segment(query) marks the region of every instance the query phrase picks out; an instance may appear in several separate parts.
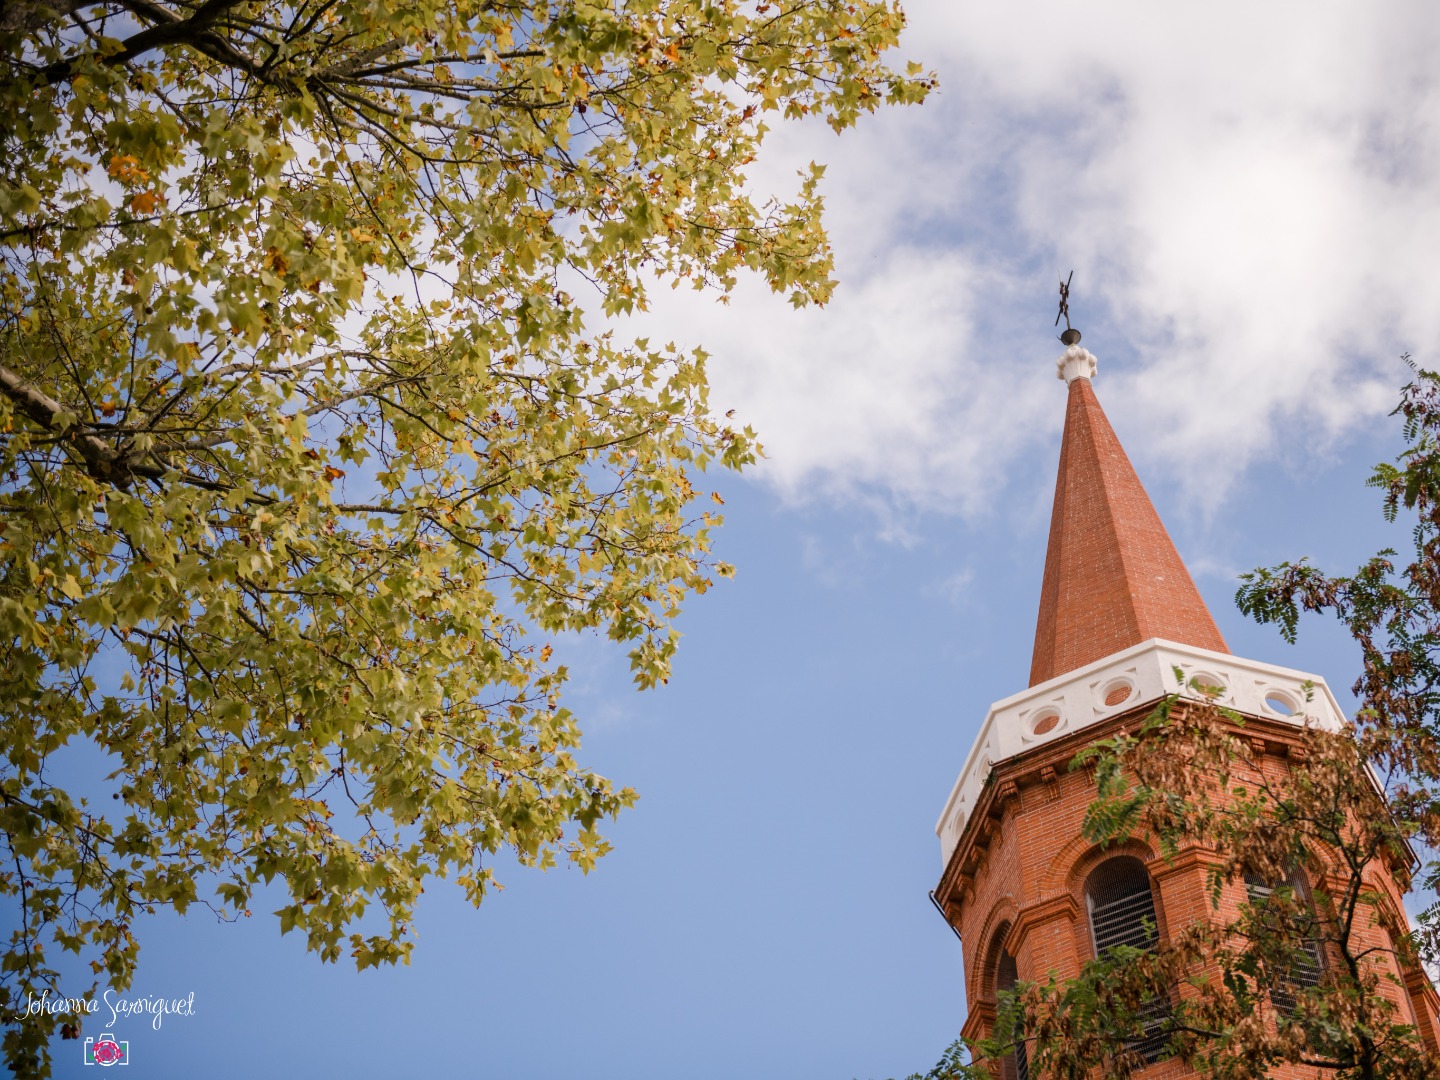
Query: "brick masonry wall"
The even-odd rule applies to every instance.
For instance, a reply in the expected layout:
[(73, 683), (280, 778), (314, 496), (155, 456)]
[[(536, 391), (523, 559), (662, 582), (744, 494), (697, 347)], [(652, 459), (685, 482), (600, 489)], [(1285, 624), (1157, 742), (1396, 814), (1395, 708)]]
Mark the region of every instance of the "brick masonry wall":
[[(1172, 860), (1161, 858), (1141, 837), (1100, 852), (1082, 836), (1083, 820), (1096, 792), (1089, 770), (1068, 771), (1068, 763), (1080, 748), (1132, 727), (1152, 706), (1145, 705), (1082, 732), (999, 763), (935, 894), (963, 942), (966, 999), (970, 1009), (963, 1031), (970, 1039), (988, 1033), (994, 1014), (994, 974), (1001, 944), (1015, 957), (1020, 980), (1073, 977), (1093, 954), (1084, 889), (1088, 873), (1104, 859), (1129, 853), (1143, 859), (1151, 872), (1160, 935), (1196, 920), (1234, 918), (1246, 896), (1243, 882), (1228, 883), (1217, 910), (1210, 905), (1207, 867), (1219, 861), (1213, 852), (1191, 847)], [(1375, 865), (1369, 884), (1384, 897), (1385, 911), (1362, 918), (1356, 934), (1359, 946), (1378, 948), (1377, 962), (1404, 984), (1388, 952), (1392, 946), (1383, 919), (1404, 927), (1403, 890), (1387, 868)], [(1255, 762), (1275, 784), (1283, 785), (1293, 766), (1287, 755), (1298, 742), (1297, 733), (1286, 725), (1254, 718), (1245, 730), (1265, 746)], [(1395, 988), (1387, 991), (1403, 1023), (1415, 1023), (1433, 1047), (1439, 1025), (1435, 993), (1420, 973), (1409, 972), (1410, 994)], [(1174, 1061), (1157, 1063), (1142, 1072), (1146, 1080), (1180, 1080), (1195, 1074)], [(1294, 1068), (1274, 1073), (1282, 1080), (1316, 1077), (1316, 1070)]]

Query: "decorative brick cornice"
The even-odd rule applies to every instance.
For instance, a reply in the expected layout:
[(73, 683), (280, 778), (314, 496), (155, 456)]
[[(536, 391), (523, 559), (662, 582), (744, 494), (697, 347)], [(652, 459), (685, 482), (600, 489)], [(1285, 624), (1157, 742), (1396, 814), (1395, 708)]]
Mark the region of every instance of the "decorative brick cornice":
[(1059, 744), (1072, 746), (1071, 754), (1103, 737), (1103, 727), (1118, 717), (1139, 719), (1168, 694), (1189, 694), (1176, 679), (1175, 671), (1222, 689), (1215, 703), (1249, 717), (1247, 736), (1263, 740), (1267, 754), (1296, 757), (1293, 751), (1301, 744), (1303, 726), (1309, 722), (1332, 732), (1345, 727), (1344, 715), (1323, 680), (1312, 675), (1156, 638), (992, 705), (936, 825), (936, 830), (947, 862), (982, 803), (989, 806), (989, 787), (1010, 775), (1022, 791), (1028, 779), (1003, 767), (1011, 758), (1051, 767), (1058, 778), (1071, 761), (1035, 754), (1040, 747)]
[[(983, 863), (987, 849), (1014, 797), (1025, 788), (1038, 784), (1056, 784), (1071, 771), (1070, 766), (1077, 753), (1088, 746), (1114, 737), (1122, 729), (1133, 727), (1138, 718), (1147, 715), (1155, 702), (1143, 701), (1104, 719), (1041, 744), (993, 765), (990, 782), (982, 788), (977, 803), (949, 852), (936, 895), (944, 902), (963, 902), (963, 893)], [(1266, 744), (1293, 758), (1302, 736), (1289, 719), (1246, 715), (1244, 727), (1228, 725), (1233, 734), (1264, 739)], [(1093, 766), (1085, 768), (1087, 783), (1093, 785)]]
[(987, 1037), (993, 1028), (997, 1010), (995, 1003), (987, 1001), (977, 1001), (970, 1004), (969, 1012), (961, 1032), (963, 1038), (973, 1042)]
[(1198, 868), (1207, 870), (1222, 867), (1226, 861), (1211, 849), (1191, 845), (1170, 856), (1159, 856), (1147, 863), (1147, 868), (1152, 878), (1158, 883), (1173, 875), (1193, 870)]
[(1028, 905), (1019, 911), (1009, 935), (1009, 950), (1012, 955), (1018, 955), (1024, 946), (1025, 939), (1032, 930), (1057, 919), (1064, 919), (1072, 924), (1079, 919), (1079, 907), (1074, 897), (1067, 892)]

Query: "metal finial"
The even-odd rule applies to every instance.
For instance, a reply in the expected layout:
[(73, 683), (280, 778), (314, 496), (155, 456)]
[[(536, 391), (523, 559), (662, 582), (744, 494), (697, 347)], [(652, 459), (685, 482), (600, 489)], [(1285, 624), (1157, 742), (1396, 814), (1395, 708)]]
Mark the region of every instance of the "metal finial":
[(1073, 276), (1073, 269), (1067, 278), (1059, 283), (1059, 309), (1055, 322), (1058, 327), (1061, 317), (1065, 319), (1066, 329), (1060, 336), (1060, 340), (1067, 346), (1078, 344), (1081, 339), (1080, 331), (1071, 327), (1069, 313), (1069, 298), (1070, 286)]

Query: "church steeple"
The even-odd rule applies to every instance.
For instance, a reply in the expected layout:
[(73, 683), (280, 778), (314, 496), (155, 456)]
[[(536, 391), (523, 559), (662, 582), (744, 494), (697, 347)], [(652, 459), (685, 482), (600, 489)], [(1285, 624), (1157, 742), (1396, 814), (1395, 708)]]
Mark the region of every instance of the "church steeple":
[(1079, 332), (1067, 330), (1067, 349), (1058, 362), (1059, 376), (1068, 382), (1069, 394), (1029, 684), (1033, 686), (1153, 638), (1158, 638), (1224, 653), (1229, 651), (1093, 392), (1090, 380), (1095, 371), (1095, 358), (1078, 344)]
[[(1341, 732), (1348, 722), (1321, 677), (1231, 655), (1090, 387), (1096, 363), (1068, 322), (1066, 281), (1061, 287), (1064, 353), (1058, 362), (1069, 396), (1029, 688), (991, 704), (935, 825), (944, 870), (932, 898), (963, 944), (968, 1015), (961, 1033), (972, 1042), (995, 1033), (999, 992), (1021, 981), (1075, 977), (1087, 961), (1121, 943), (1143, 947), (1181, 933), (1190, 921), (1237, 910), (1252, 895), (1246, 882), (1234, 876), (1217, 887), (1213, 872), (1225, 859), (1197, 838), (1169, 852), (1142, 831), (1097, 846), (1085, 828), (1097, 792), (1095, 771), (1075, 766), (1085, 748), (1139, 730), (1159, 703), (1169, 698), (1212, 701), (1228, 710), (1225, 731), (1249, 745), (1249, 768), (1282, 791), (1306, 757), (1305, 727)], [(1377, 903), (1359, 920), (1361, 948), (1397, 989), (1396, 1022), (1417, 1025), (1428, 1046), (1440, 1046), (1440, 1002), (1419, 968), (1401, 963)], [(1127, 1040), (1126, 1046), (1168, 1080), (1195, 1080), (1199, 1071), (1166, 1055), (1166, 996), (1156, 996), (1157, 1009)], [(1387, 862), (1370, 867), (1376, 896), (1388, 897), (1399, 932), (1406, 932), (1403, 913), (1404, 867)], [(1028, 1044), (1022, 1041), (994, 1065), (1000, 1078), (1031, 1076)], [(1328, 879), (1318, 863), (1301, 894)], [(1299, 1067), (1283, 1066), (1274, 1076), (1301, 1076)]]

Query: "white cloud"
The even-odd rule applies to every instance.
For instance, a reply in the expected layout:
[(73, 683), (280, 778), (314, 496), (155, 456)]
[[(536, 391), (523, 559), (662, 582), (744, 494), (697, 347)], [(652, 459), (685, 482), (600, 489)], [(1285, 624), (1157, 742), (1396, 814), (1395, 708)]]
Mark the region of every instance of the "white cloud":
[(977, 304), (976, 272), (962, 253), (896, 246), (850, 277), (841, 298), (827, 309), (796, 311), (755, 284), (743, 286), (729, 310), (693, 294), (657, 298), (655, 315), (685, 340), (701, 341), (712, 353), (713, 404), (722, 412), (732, 407), (759, 431), (768, 456), (761, 472), (789, 495), (825, 495), (881, 489), (907, 500), (924, 501), (941, 494), (965, 501), (979, 496), (986, 488), (978, 474), (982, 445), (994, 442), (1009, 444), (1025, 436), (1014, 420), (1026, 418), (1037, 395), (1011, 400), (1053, 372), (1012, 370), (974, 345), (969, 311)]
[(761, 475), (791, 496), (883, 498), (894, 506), (981, 512), (1035, 440), (1059, 427), (1063, 399), (1049, 363), (1058, 348), (1048, 327), (1056, 272), (1076, 267), (1075, 318), (1101, 360), (1101, 399), (1131, 439), (1149, 437), (1145, 458), (1187, 480), (1200, 500), (1216, 501), (1258, 456), (1321, 451), (1389, 409), (1404, 373), (1395, 356), (1410, 347), (1422, 361), (1440, 329), (1431, 265), (1439, 248), (1440, 82), (1431, 74), (1440, 25), (1429, 5), (1213, 4), (1188, 9), (1115, 3), (999, 5), (910, 0), (909, 52), (938, 70), (943, 90), (921, 109), (882, 113), (839, 140), (819, 125), (780, 127), (756, 184), (785, 190), (795, 169), (812, 158), (830, 162), (825, 188), (843, 287), (826, 311), (797, 313), (758, 287), (744, 286), (728, 309), (694, 298), (666, 298), (653, 314), (663, 333), (710, 348), (717, 405), (755, 424), (770, 454)]
[(931, 583), (930, 591), (944, 599), (948, 604), (958, 609), (964, 609), (972, 604), (974, 597), (975, 574), (973, 569), (967, 566), (960, 569), (937, 581)]

